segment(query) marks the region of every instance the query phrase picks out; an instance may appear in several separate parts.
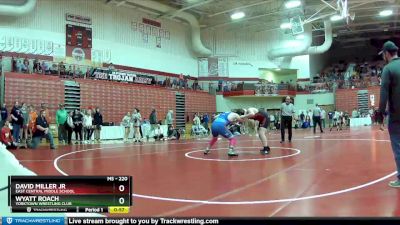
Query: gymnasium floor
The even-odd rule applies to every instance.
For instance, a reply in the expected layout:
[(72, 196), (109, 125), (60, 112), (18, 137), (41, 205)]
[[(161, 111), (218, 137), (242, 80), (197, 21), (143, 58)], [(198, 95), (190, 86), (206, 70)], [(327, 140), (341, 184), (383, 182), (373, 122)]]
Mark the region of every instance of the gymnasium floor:
[(398, 190), (388, 187), (387, 182), (395, 178), (395, 167), (387, 132), (381, 132), (377, 128), (365, 127), (348, 130), (313, 134), (311, 130), (294, 130), (294, 138), (292, 143), (279, 144), (279, 132), (272, 132), (269, 136), (272, 153), (266, 157), (259, 154), (260, 142), (256, 136), (239, 136), (237, 149), (240, 153), (239, 158), (229, 159), (226, 154), (227, 141), (221, 139), (216, 145), (217, 150), (205, 157), (201, 151), (207, 144), (207, 139), (195, 140), (188, 140), (140, 144), (129, 144), (60, 146), (56, 152), (46, 149), (13, 151), (22, 164), (41, 175), (133, 175), (134, 205), (129, 216), (216, 216), (221, 217), (230, 216), (239, 217), (259, 216), (263, 217), (328, 216), (381, 216), (385, 217), (400, 216), (400, 195)]

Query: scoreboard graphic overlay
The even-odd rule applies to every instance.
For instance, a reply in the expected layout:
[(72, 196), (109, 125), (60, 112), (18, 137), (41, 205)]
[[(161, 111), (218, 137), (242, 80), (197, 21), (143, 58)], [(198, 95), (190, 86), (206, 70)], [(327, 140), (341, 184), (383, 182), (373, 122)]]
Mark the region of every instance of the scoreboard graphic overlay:
[(9, 199), (8, 204), (12, 212), (30, 212), (34, 213), (43, 212), (67, 212), (100, 213), (128, 213), (130, 205), (132, 207), (132, 177), (130, 176), (32, 176), (9, 176)]

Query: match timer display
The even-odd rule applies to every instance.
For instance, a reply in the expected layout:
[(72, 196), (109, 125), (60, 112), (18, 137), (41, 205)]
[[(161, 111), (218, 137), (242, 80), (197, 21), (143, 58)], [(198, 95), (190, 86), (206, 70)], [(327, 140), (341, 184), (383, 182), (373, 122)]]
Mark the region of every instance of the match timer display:
[(129, 207), (132, 206), (132, 176), (36, 176), (9, 176), (9, 199), (8, 203), (12, 212), (75, 212), (98, 213), (125, 213), (129, 212)]

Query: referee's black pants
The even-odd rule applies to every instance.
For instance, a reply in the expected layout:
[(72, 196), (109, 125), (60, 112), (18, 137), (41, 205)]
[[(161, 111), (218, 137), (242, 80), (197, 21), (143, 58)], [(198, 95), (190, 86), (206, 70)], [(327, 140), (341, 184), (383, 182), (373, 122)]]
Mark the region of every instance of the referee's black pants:
[(288, 128), (288, 133), (289, 137), (288, 140), (291, 141), (292, 137), (292, 116), (281, 116), (281, 140), (284, 141), (285, 141), (285, 128)]
[(320, 128), (320, 132), (323, 133), (322, 127), (321, 124), (321, 117), (319, 116), (313, 116), (313, 120), (314, 128), (313, 126), (314, 132), (315, 133), (316, 133), (316, 129), (317, 125), (318, 124)]

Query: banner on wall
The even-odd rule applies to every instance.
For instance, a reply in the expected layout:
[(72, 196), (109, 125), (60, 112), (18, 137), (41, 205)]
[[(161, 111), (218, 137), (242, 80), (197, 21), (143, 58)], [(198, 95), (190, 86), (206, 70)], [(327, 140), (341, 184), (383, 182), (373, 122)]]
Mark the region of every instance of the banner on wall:
[(279, 88), (277, 84), (255, 84), (255, 95), (258, 96), (277, 96)]
[(7, 37), (3, 36), (1, 37), (0, 38), (0, 50), (3, 51), (6, 49), (6, 38)]
[(92, 29), (88, 27), (76, 26), (77, 25), (67, 24), (66, 27), (66, 61), (67, 63), (83, 65), (91, 65), (92, 41)]
[(199, 58), (198, 61), (198, 71), (200, 77), (227, 77), (229, 76), (229, 72), (228, 68), (229, 68), (228, 58), (226, 57), (212, 57), (208, 58)]
[(116, 71), (114, 71), (102, 68), (98, 68), (94, 69), (91, 75), (92, 78), (100, 80), (104, 80), (117, 81), (130, 83), (145, 84), (151, 84), (151, 82), (153, 78), (152, 76), (143, 75), (130, 72)]
[(59, 44), (54, 44), (53, 50), (54, 48), (53, 57), (53, 61), (60, 62), (65, 60), (66, 56), (66, 52), (65, 45)]

